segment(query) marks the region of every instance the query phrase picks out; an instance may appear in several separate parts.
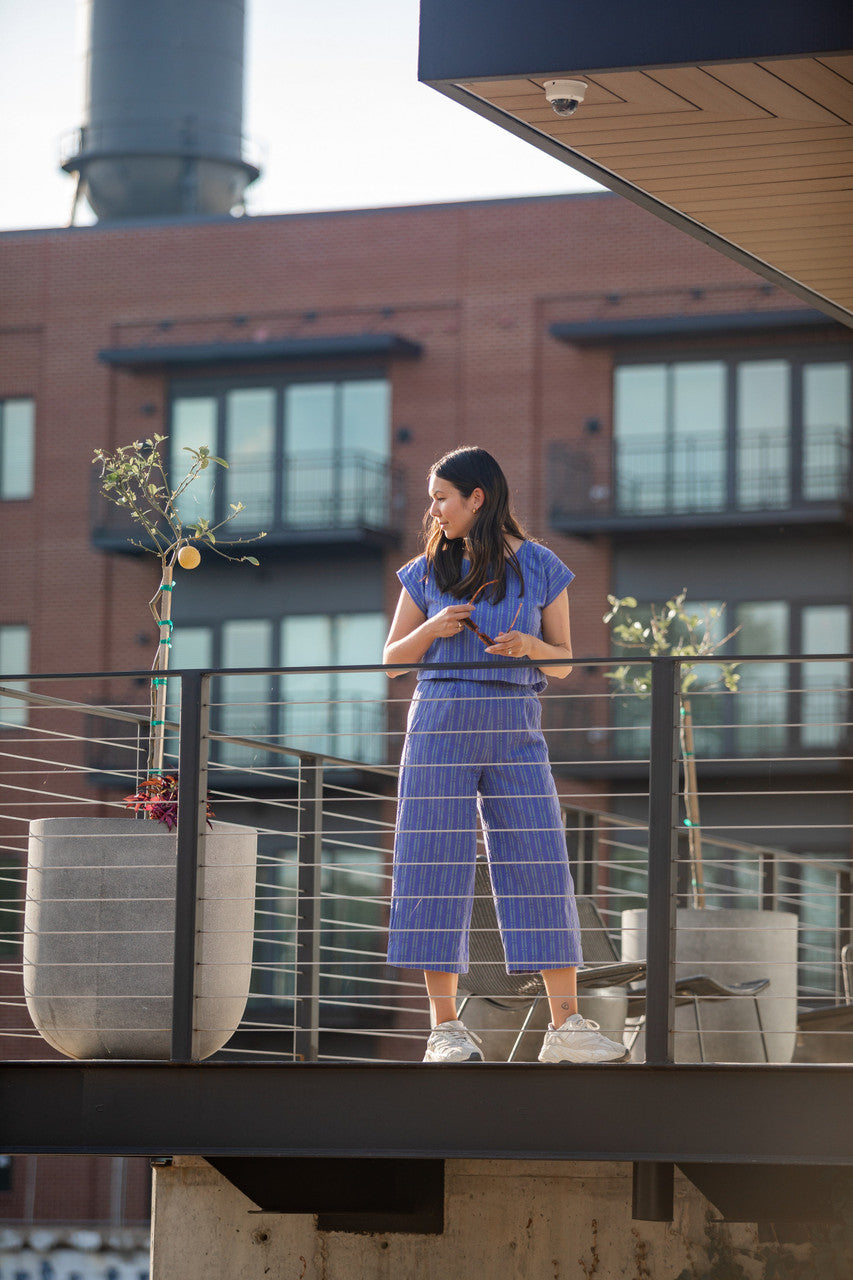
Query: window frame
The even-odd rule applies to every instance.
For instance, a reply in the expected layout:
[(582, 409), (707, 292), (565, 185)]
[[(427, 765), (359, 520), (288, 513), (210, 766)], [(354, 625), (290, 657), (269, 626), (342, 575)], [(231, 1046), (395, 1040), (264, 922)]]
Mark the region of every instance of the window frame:
[[(175, 378), (169, 381), (167, 400), (167, 435), (171, 434), (176, 400), (193, 398), (210, 398), (216, 401), (216, 440), (209, 445), (213, 453), (228, 460), (227, 437), (227, 403), (229, 392), (245, 390), (271, 390), (274, 398), (274, 448), (271, 463), (273, 482), (271, 499), (272, 516), (269, 522), (261, 522), (265, 528), (310, 527), (310, 523), (289, 520), (289, 501), (286, 488), (288, 455), (286, 451), (287, 431), (286, 405), (288, 388), (296, 386), (331, 384), (335, 387), (339, 402), (336, 407), (334, 430), (335, 442), (330, 456), (333, 473), (337, 479), (334, 501), (340, 500), (339, 490), (347, 451), (342, 439), (342, 423), (340, 413), (341, 387), (347, 383), (381, 381), (387, 385), (389, 407), (383, 464), (390, 467), (392, 451), (392, 418), (391, 409), (393, 385), (387, 366), (370, 364), (353, 370), (336, 366), (334, 370), (308, 369), (274, 373), (257, 372), (231, 376)], [(227, 513), (228, 494), (226, 485), (217, 485), (214, 494), (212, 523), (222, 520)], [(171, 457), (167, 461), (167, 472), (171, 471)]]
[[(716, 363), (725, 365), (725, 419), (723, 436), (725, 441), (725, 502), (718, 507), (709, 509), (706, 514), (731, 512), (780, 511), (818, 506), (828, 501), (849, 500), (853, 487), (853, 354), (850, 346), (836, 342), (829, 345), (813, 346), (802, 344), (745, 344), (741, 346), (704, 344), (694, 349), (682, 344), (656, 345), (654, 350), (628, 347), (614, 355), (611, 376), (612, 404), (611, 492), (614, 496), (614, 509), (622, 515), (654, 516), (663, 510), (633, 512), (619, 504), (619, 440), (616, 417), (616, 380), (620, 369), (632, 366), (661, 366), (666, 372), (665, 443), (666, 456), (670, 455), (677, 434), (673, 418), (671, 369), (678, 364)], [(738, 449), (742, 439), (737, 406), (738, 390), (737, 365), (781, 360), (788, 365), (788, 436), (789, 490), (785, 503), (770, 507), (743, 503), (740, 496)], [(804, 368), (813, 364), (846, 364), (849, 370), (851, 397), (849, 412), (847, 451), (847, 472), (840, 494), (812, 499), (804, 494), (806, 435), (804, 417)]]
[[(819, 658), (820, 654), (803, 652), (804, 614), (810, 608), (841, 608), (847, 611), (848, 635), (853, 635), (853, 607), (849, 598), (812, 595), (791, 600), (775, 596), (770, 597), (730, 598), (724, 603), (723, 628), (727, 633), (737, 626), (738, 610), (747, 605), (776, 604), (785, 606), (788, 638), (787, 651), (779, 655), (768, 654), (768, 663), (777, 660), (785, 665), (787, 674), (784, 695), (784, 732), (779, 742), (764, 756), (744, 747), (738, 730), (736, 701), (739, 695), (716, 690), (706, 695), (726, 699), (733, 713), (724, 715), (722, 725), (724, 736), (720, 744), (721, 754), (739, 759), (765, 759), (780, 751), (796, 751), (799, 755), (819, 758), (832, 757), (844, 749), (851, 732), (843, 727), (853, 719), (853, 700), (848, 679), (846, 693), (847, 709), (839, 726), (839, 737), (834, 744), (823, 746), (807, 745), (804, 741), (808, 727), (804, 717), (805, 700), (809, 692), (800, 675), (807, 663), (788, 660)], [(616, 641), (610, 641), (613, 659), (631, 665), (644, 665), (643, 655), (621, 650)], [(718, 651), (719, 661), (738, 663), (737, 635)], [(698, 597), (687, 602), (696, 611), (715, 602), (702, 600)], [(712, 732), (717, 726), (696, 721), (695, 728), (697, 738), (705, 728)], [(637, 759), (637, 752), (619, 752), (617, 736), (617, 758)], [(705, 696), (699, 688), (691, 693), (692, 700)], [(650, 601), (639, 601), (638, 609), (648, 608)], [(853, 670), (853, 658), (849, 658), (849, 670)], [(614, 722), (618, 728), (618, 718), (614, 714)], [(846, 654), (836, 656), (847, 658)]]
[[(6, 502), (29, 501), (34, 497), (35, 489), (36, 439), (36, 399), (34, 395), (9, 395), (0, 397), (0, 501)], [(7, 428), (6, 417), (8, 404), (26, 403), (32, 406), (29, 439), (29, 468), (28, 475), (29, 487), (26, 493), (7, 494), (5, 471), (3, 461), (6, 451), (6, 434)]]
[[(29, 723), (29, 703), (1, 697), (0, 698), (0, 732), (12, 731), (17, 728), (26, 727)], [(5, 661), (2, 656), (4, 633), (8, 631), (20, 631), (25, 633), (26, 660), (24, 668), (12, 673), (18, 675), (28, 674), (32, 668), (32, 628), (28, 622), (0, 622), (0, 677), (4, 674)], [(29, 687), (29, 681), (21, 680), (14, 682), (21, 691), (26, 691)]]
[[(380, 619), (383, 633), (387, 628), (387, 615), (380, 609), (361, 610), (343, 609), (333, 613), (307, 612), (259, 615), (251, 618), (241, 618), (240, 622), (262, 622), (270, 626), (270, 661), (257, 667), (262, 679), (265, 671), (286, 673), (288, 668), (281, 664), (283, 626), (287, 621), (298, 618), (317, 617), (331, 620), (332, 659), (323, 678), (330, 681), (326, 699), (330, 712), (325, 727), (319, 727), (315, 735), (304, 735), (287, 728), (286, 709), (282, 702), (281, 674), (270, 674), (269, 704), (265, 712), (265, 726), (260, 732), (275, 739), (284, 734), (294, 739), (297, 749), (311, 750), (307, 747), (299, 747), (299, 739), (307, 736), (324, 737), (345, 737), (349, 734), (345, 722), (347, 704), (341, 700), (349, 673), (340, 673), (332, 668), (361, 665), (358, 659), (348, 663), (340, 659), (337, 619), (358, 616)], [(229, 668), (223, 665), (224, 629), (232, 619), (200, 615), (176, 621), (175, 635), (179, 634), (182, 627), (207, 630), (210, 638), (211, 669), (222, 672), (218, 680), (227, 680)], [(224, 692), (221, 688), (212, 695), (211, 727), (216, 732), (228, 733), (223, 706)], [(384, 751), (379, 760), (353, 758), (355, 763), (385, 764)], [(333, 749), (328, 751), (318, 747), (319, 754), (341, 754)], [(387, 715), (383, 714), (379, 732), (384, 732)], [(251, 668), (247, 666), (242, 678), (251, 678)], [(235, 671), (241, 671), (239, 665), (235, 664)], [(377, 665), (382, 655), (377, 654)]]

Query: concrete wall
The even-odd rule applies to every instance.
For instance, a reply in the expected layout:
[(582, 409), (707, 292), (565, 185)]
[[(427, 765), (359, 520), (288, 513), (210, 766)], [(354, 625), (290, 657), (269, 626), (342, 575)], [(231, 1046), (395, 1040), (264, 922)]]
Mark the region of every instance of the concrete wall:
[(774, 1274), (806, 1275), (798, 1267), (809, 1247), (760, 1243), (755, 1224), (719, 1224), (716, 1212), (694, 1187), (676, 1173), (675, 1221), (671, 1224), (635, 1222), (631, 1217), (631, 1166), (623, 1163), (581, 1163), (548, 1161), (456, 1160), (446, 1162), (445, 1229), (442, 1235), (320, 1233), (311, 1215), (252, 1214), (253, 1204), (201, 1159), (185, 1157), (155, 1173), (151, 1280), (209, 1280), (213, 1277), (234, 1280), (403, 1280), (591, 1280), (634, 1277), (638, 1280), (680, 1280), (723, 1275), (729, 1280), (754, 1280)]

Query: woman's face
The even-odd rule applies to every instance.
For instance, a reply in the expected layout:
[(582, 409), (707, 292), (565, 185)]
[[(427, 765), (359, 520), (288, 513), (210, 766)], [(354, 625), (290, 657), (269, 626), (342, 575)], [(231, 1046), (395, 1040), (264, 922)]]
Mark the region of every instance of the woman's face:
[(453, 483), (431, 474), (429, 482), (429, 494), (431, 501), (429, 515), (435, 519), (448, 539), (464, 538), (468, 533), (474, 521), (477, 509), (482, 505), (483, 495), (481, 489), (475, 489), (467, 499)]

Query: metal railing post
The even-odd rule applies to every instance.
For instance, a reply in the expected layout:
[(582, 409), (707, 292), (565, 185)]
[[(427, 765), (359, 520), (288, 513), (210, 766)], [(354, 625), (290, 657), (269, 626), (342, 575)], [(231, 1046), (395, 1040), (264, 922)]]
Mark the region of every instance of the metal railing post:
[(171, 1056), (175, 1061), (192, 1061), (194, 1013), (198, 884), (199, 866), (203, 859), (207, 819), (207, 785), (209, 742), (209, 676), (201, 671), (188, 671), (181, 678), (181, 700), (179, 758), (179, 801), (177, 815), (177, 848)]
[(323, 757), (311, 756), (300, 759), (299, 780), (299, 810), (297, 904), (295, 1003), (295, 1049), (297, 1060), (316, 1061), (319, 1053), (320, 959), (320, 935), (321, 913), (320, 906), (323, 810)]
[[(678, 850), (678, 785), (679, 781), (678, 726), (680, 711), (680, 664), (670, 658), (652, 658), (651, 733), (649, 787), (649, 855), (646, 936), (647, 979), (646, 1030), (646, 1062), (663, 1065), (674, 1062), (674, 994), (676, 879)], [(633, 1169), (633, 1216), (642, 1220), (670, 1221), (673, 1216), (673, 1167), (670, 1162), (637, 1162)]]
[(651, 737), (649, 785), (649, 868), (648, 872), (646, 1062), (667, 1064), (673, 1062), (675, 898), (678, 840), (678, 787), (679, 781), (678, 726), (680, 710), (680, 663), (666, 658), (652, 658)]

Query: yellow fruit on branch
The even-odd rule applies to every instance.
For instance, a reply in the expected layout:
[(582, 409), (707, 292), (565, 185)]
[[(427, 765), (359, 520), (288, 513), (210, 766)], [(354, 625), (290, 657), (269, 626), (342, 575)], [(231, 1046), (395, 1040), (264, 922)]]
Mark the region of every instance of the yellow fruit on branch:
[(185, 569), (194, 569), (199, 565), (201, 558), (200, 552), (195, 546), (189, 545), (185, 545), (180, 550), (178, 554), (178, 562), (181, 567)]

